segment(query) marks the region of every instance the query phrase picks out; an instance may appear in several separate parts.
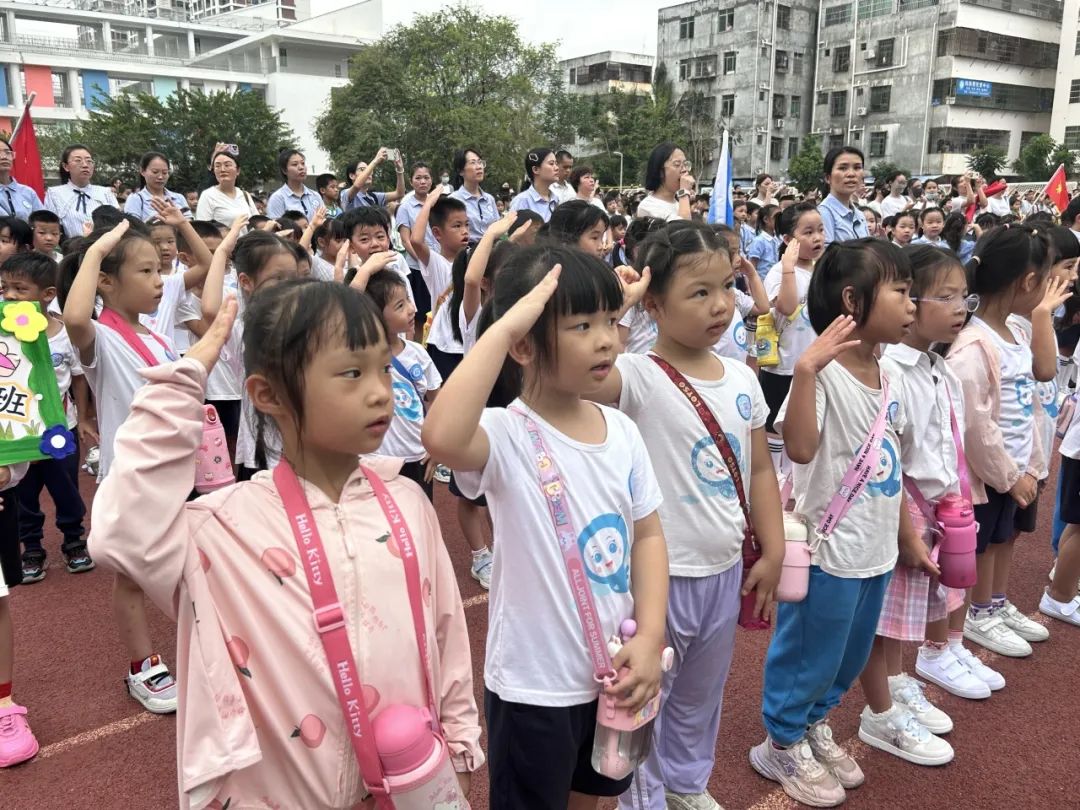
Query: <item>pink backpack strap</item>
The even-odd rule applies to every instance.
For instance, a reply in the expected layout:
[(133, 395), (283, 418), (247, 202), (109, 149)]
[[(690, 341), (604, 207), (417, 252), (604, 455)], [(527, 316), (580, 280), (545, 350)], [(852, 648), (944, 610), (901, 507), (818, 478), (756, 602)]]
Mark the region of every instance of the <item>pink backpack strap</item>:
[[(130, 324), (116, 312), (108, 308), (103, 308), (98, 318), (99, 323), (103, 324), (119, 334), (129, 346), (148, 366), (155, 366), (159, 364), (158, 360), (146, 345), (138, 336)], [(170, 350), (164, 340), (152, 330), (148, 330), (148, 334), (156, 340), (167, 354)]]

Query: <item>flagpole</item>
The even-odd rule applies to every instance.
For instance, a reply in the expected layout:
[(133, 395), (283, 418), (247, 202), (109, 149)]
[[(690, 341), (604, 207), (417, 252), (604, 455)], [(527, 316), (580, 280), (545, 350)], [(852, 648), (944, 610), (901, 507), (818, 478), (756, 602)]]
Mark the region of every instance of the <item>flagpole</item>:
[(13, 142), (22, 125), (26, 115), (36, 98), (37, 93), (32, 91), (27, 99), (22, 112), (12, 131), (10, 138)]

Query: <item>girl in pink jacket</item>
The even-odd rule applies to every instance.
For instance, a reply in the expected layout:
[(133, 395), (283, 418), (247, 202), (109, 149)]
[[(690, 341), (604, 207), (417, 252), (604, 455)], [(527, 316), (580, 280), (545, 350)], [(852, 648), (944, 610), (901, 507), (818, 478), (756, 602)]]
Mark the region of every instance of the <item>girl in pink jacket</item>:
[[(230, 299), (205, 337), (181, 361), (143, 371), (149, 382), (136, 395), (129, 417), (116, 436), (116, 460), (94, 503), (92, 553), (132, 578), (178, 623), (179, 708), (177, 730), (180, 808), (350, 808), (371, 806), (338, 693), (312, 613), (310, 544), (301, 559), (292, 514), (286, 512), (274, 475), (263, 471), (250, 480), (186, 503), (201, 442), (205, 380), (230, 332), (237, 306)], [(416, 485), (398, 475), (399, 460), (370, 461), (411, 532), (419, 569), (424, 634), (415, 632), (398, 527), (390, 525), (357, 458), (378, 449), (393, 413), (387, 341), (379, 313), (370, 299), (344, 286), (298, 278), (264, 290), (252, 299), (244, 316), (247, 390), (256, 409), (274, 420), (283, 439), (284, 465), (294, 472), (323, 548), (319, 564), (332, 575), (359, 683), (351, 685), (373, 719), (391, 704), (432, 705), (464, 792), (483, 759), (464, 612), (433, 508)], [(419, 635), (425, 639), (427, 667), (418, 652)]]

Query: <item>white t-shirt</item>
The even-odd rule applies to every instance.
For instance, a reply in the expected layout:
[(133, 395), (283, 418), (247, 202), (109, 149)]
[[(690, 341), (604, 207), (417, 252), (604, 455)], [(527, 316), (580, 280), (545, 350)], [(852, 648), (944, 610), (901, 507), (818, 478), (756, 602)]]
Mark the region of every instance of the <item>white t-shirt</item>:
[[(459, 354), (463, 352), (463, 345), (454, 338), (451, 322), (451, 316), (449, 304), (450, 298), (448, 295), (436, 312), (429, 332), (428, 343), (446, 353)], [(428, 262), (420, 265), (422, 274), (431, 295), (432, 306), (435, 306), (439, 296), (452, 284), (452, 263), (439, 253), (430, 250)]]
[[(139, 314), (140, 323), (147, 328), (169, 339), (174, 345), (178, 345), (177, 338), (177, 310), (186, 293), (186, 287), (183, 272), (178, 271), (163, 277), (162, 297), (154, 313)], [(189, 344), (185, 343), (182, 350), (186, 351)]]
[[(889, 359), (881, 359), (881, 374), (890, 380), (889, 413), (878, 462), (866, 486), (830, 536), (812, 556), (812, 563), (831, 575), (844, 578), (869, 578), (893, 570), (898, 556), (897, 543), (902, 484), (900, 435), (905, 431), (906, 415), (900, 398), (900, 371)], [(818, 526), (829, 503), (837, 491), (854, 455), (865, 442), (882, 403), (882, 392), (865, 386), (835, 360), (818, 373), (816, 381), (816, 409), (819, 443), (816, 455), (810, 464), (793, 464), (793, 490), (796, 500), (796, 511), (805, 518), (811, 530)], [(790, 401), (790, 395), (781, 406), (775, 421), (778, 432), (783, 435), (783, 424)]]
[(324, 282), (333, 282), (335, 278), (335, 265), (329, 262), (317, 254), (312, 254), (311, 269), (311, 277)]
[(753, 298), (740, 290), (734, 289), (735, 309), (728, 328), (717, 343), (713, 346), (712, 351), (719, 356), (745, 362), (750, 346), (748, 331), (746, 327), (745, 318), (754, 306)]
[(641, 305), (635, 305), (628, 310), (619, 321), (619, 325), (630, 329), (623, 351), (627, 353), (642, 354), (651, 351), (656, 342), (658, 335), (657, 325), (649, 313)]
[[(740, 561), (745, 520), (728, 467), (693, 406), (652, 359), (648, 355), (620, 354), (615, 363), (623, 379), (619, 408), (634, 420), (640, 430), (656, 472), (663, 496), (660, 512), (668, 548), (669, 569), (672, 576), (706, 577), (729, 569)], [(723, 358), (724, 378), (710, 381), (687, 378), (719, 422), (740, 465), (746, 497), (750, 497), (751, 430), (763, 427), (769, 411), (754, 373), (743, 363)]]
[(427, 454), (420, 439), (425, 411), (424, 398), (427, 393), (438, 389), (442, 384), (442, 378), (426, 350), (417, 343), (406, 340), (403, 349), (395, 358), (409, 375), (405, 377), (395, 364), (391, 364), (392, 391), (394, 402), (394, 416), (377, 454), (399, 458), (408, 462), (419, 461)]
[[(493, 521), (495, 554), (490, 595), (489, 621), (484, 672), (486, 687), (505, 701), (541, 706), (574, 706), (594, 700), (598, 693), (563, 558), (545, 498), (541, 490), (537, 461), (522, 415), (505, 409), (488, 408), (480, 419), (490, 443), (489, 457), (482, 471), (454, 472), (459, 488), (468, 497), (486, 496)], [(642, 437), (629, 417), (611, 408), (597, 405), (606, 420), (607, 434), (603, 444), (585, 444), (571, 439), (532, 413), (566, 488), (568, 503), (605, 640), (617, 632), (621, 622), (634, 614), (630, 577), (634, 522), (650, 515), (661, 505), (661, 495)], [(512, 406), (531, 412), (519, 399)]]
[(1011, 212), (1011, 207), (1008, 198), (1004, 196), (998, 197), (992, 196), (987, 199), (987, 210), (996, 216), (1001, 217), (1008, 216)]
[(73, 398), (69, 393), (73, 376), (79, 376), (85, 374), (78, 360), (77, 354), (65, 329), (62, 325), (60, 330), (54, 335), (48, 337), (48, 341), (52, 364), (67, 419), (67, 425), (69, 429), (74, 428), (78, 422), (78, 416), (76, 406)]
[(678, 201), (667, 202), (658, 198), (651, 193), (638, 204), (636, 218), (651, 217), (666, 221), (671, 221), (683, 219), (679, 214)]
[(460, 307), (458, 314), (459, 327), (462, 337), (463, 353), (468, 353), (475, 345), (478, 339), (478, 329), (480, 314), (483, 308), (478, 308), (471, 322), (466, 320), (464, 307)]
[(880, 211), (883, 219), (887, 217), (896, 215), (907, 208), (911, 201), (905, 196), (898, 196), (888, 195), (882, 201), (880, 205)]
[[(1034, 417), (1036, 426), (1045, 458), (1049, 459), (1054, 445), (1057, 418), (1059, 411), (1059, 384), (1057, 378), (1046, 382), (1034, 381), (1035, 395), (1039, 400), (1041, 407), (1035, 411)], [(1032, 327), (1030, 320), (1019, 315), (1011, 315), (1006, 319), (1014, 332), (1018, 331), (1025, 344), (1029, 346)], [(1049, 477), (1049, 463), (1047, 469), (1041, 481)]]
[(932, 504), (948, 493), (959, 494), (958, 456), (951, 426), (950, 405), (956, 418), (960, 437), (962, 442), (965, 427), (962, 385), (943, 358), (934, 352), (926, 353), (903, 344), (892, 344), (885, 348), (884, 355), (902, 371), (899, 381), (890, 379), (890, 385), (897, 385), (896, 393), (903, 404), (907, 419), (906, 436), (917, 437), (914, 441), (901, 441), (901, 462), (904, 473), (915, 485), (926, 500)]
[(213, 221), (229, 227), (238, 216), (245, 214), (255, 217), (258, 213), (250, 194), (238, 188), (234, 189), (234, 194), (230, 197), (223, 192), (215, 185), (201, 192), (196, 210), (195, 219)]
[[(76, 346), (76, 358), (80, 363), (95, 398), (100, 441), (100, 461), (98, 482), (105, 478), (113, 460), (113, 445), (116, 432), (129, 415), (131, 404), (136, 392), (146, 381), (138, 372), (147, 365), (136, 351), (130, 347), (119, 333), (95, 320), (92, 324), (95, 332), (94, 351), (91, 357), (82, 357)], [(151, 334), (136, 333), (160, 364), (176, 361), (178, 357), (169, 339), (161, 336), (169, 349), (164, 348)]]
[(1033, 374), (1033, 357), (1023, 332), (1014, 322), (1007, 325), (1017, 342), (1012, 344), (1004, 340), (980, 318), (974, 316), (971, 321), (982, 328), (991, 338), (1000, 355), (1001, 363), (1001, 383), (999, 423), (1005, 449), (1020, 470), (1028, 469), (1033, 447), (1035, 381)]
[[(810, 322), (806, 302), (812, 275), (811, 271), (797, 266), (795, 271), (798, 305), (792, 317), (781, 314), (774, 306), (772, 312), (779, 334), (779, 364), (762, 371), (789, 376), (793, 376), (795, 364), (809, 345), (815, 340), (816, 334)], [(764, 286), (767, 297), (774, 302), (778, 297), (782, 280), (782, 263), (778, 262), (768, 272), (764, 279)]]
[[(215, 401), (220, 400), (240, 400), (243, 384), (242, 361), (242, 345), (231, 336), (223, 347), (220, 357), (209, 374), (206, 387), (206, 399)], [(178, 324), (202, 319), (201, 300), (194, 292), (189, 291), (179, 305), (176, 317)], [(235, 271), (226, 275), (225, 294), (237, 296)], [(186, 327), (183, 332), (191, 334)], [(177, 332), (181, 331), (178, 325)]]

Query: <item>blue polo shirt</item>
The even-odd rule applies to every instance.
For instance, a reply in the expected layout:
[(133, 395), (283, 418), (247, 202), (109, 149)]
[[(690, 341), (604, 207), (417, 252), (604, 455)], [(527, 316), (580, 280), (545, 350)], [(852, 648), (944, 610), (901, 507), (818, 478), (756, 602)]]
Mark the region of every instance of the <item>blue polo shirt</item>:
[[(144, 223), (158, 216), (151, 202), (153, 195), (145, 187), (130, 194), (125, 203), (124, 212), (139, 217)], [(193, 216), (185, 197), (175, 192), (165, 189), (164, 194), (166, 200), (176, 206), (189, 221)]]
[(450, 193), (450, 197), (460, 200), (465, 204), (469, 227), (470, 241), (477, 242), (481, 239), (489, 226), (499, 219), (495, 198), (491, 194), (480, 189), (479, 194), (475, 196), (469, 193), (464, 185)]
[(818, 207), (818, 211), (822, 218), (826, 234), (826, 245), (836, 242), (840, 242), (863, 238), (869, 235), (864, 215), (857, 208), (846, 206), (830, 193)]
[(41, 210), (43, 206), (35, 191), (31, 188), (12, 179), (8, 184), (0, 184), (0, 216), (14, 216), (26, 222), (30, 213), (37, 210)]
[(559, 203), (558, 199), (553, 193), (550, 198), (544, 199), (534, 187), (530, 187), (516, 195), (511, 202), (509, 210), (530, 210), (540, 215), (545, 223), (549, 221), (552, 213)]
[(310, 219), (318, 208), (323, 205), (322, 197), (313, 190), (305, 186), (301, 194), (297, 195), (286, 184), (284, 184), (268, 198), (266, 206), (267, 216), (277, 219), (283, 216), (286, 211), (292, 210), (302, 213), (306, 218)]

